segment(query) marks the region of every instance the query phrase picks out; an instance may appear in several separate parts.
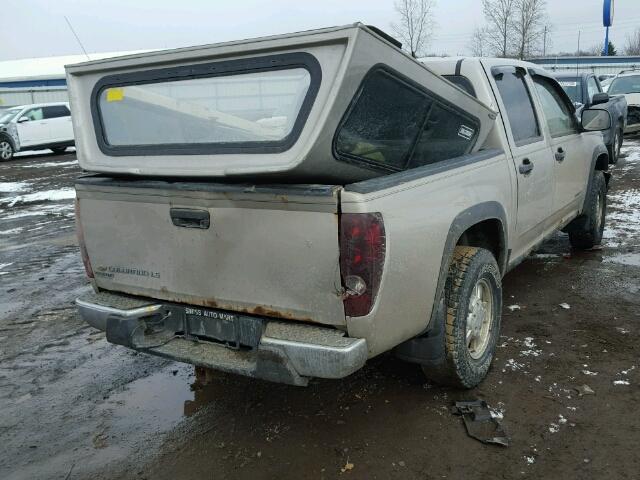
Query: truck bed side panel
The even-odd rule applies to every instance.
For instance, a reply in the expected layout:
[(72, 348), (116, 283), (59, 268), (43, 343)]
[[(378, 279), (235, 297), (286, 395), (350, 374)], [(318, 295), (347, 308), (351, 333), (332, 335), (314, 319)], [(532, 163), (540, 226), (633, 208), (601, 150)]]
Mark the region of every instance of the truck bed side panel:
[[(346, 187), (342, 195), (342, 211), (350, 213), (363, 212), (380, 212), (383, 216), (387, 240), (387, 250), (381, 286), (374, 308), (367, 317), (347, 318), (349, 335), (366, 338), (371, 355), (383, 352), (423, 332), (428, 328), (434, 304), (437, 300), (438, 284), (442, 265), (448, 265), (450, 252), (445, 248), (452, 224), (457, 217), (471, 207), (487, 203), (501, 206), (507, 222), (511, 192), (509, 188), (511, 161), (502, 151), (491, 150), (463, 158), (450, 160), (402, 174), (402, 181), (394, 182), (394, 175)], [(509, 226), (504, 225), (505, 233)]]

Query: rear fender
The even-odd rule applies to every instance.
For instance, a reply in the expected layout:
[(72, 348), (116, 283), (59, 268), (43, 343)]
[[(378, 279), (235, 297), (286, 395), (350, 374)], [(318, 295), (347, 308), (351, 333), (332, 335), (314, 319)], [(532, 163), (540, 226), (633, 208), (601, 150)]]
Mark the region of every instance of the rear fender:
[(506, 214), (502, 205), (497, 202), (485, 202), (473, 206), (463, 211), (457, 215), (450, 226), (444, 248), (433, 307), (428, 327), (420, 336), (409, 340), (396, 347), (395, 354), (403, 360), (424, 365), (436, 366), (441, 363), (445, 353), (443, 340), (444, 330), (445, 308), (443, 294), (445, 284), (454, 250), (466, 230), (486, 220), (498, 220), (501, 226), (500, 251), (497, 261), (501, 272), (505, 273), (508, 259), (507, 250), (508, 243)]

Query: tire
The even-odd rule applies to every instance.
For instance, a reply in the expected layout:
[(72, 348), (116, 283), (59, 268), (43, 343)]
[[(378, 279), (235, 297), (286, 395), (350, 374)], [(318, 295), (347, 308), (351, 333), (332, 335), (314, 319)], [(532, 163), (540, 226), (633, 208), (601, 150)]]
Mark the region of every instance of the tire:
[(582, 250), (592, 248), (600, 243), (602, 239), (605, 223), (607, 198), (606, 200), (607, 186), (603, 171), (594, 171), (592, 181), (587, 195), (585, 211), (582, 216), (577, 218), (568, 228), (569, 238), (571, 244), (573, 248)]
[(55, 154), (63, 154), (67, 149), (67, 147), (53, 147), (49, 149)]
[(7, 161), (12, 159), (15, 152), (11, 143), (7, 139), (0, 138), (0, 161)]
[(610, 159), (609, 163), (616, 165), (620, 157), (620, 153), (623, 141), (623, 132), (619, 127), (614, 134), (614, 138), (612, 144), (610, 148)]
[(445, 355), (442, 364), (436, 367), (428, 366), (422, 367), (426, 377), (440, 384), (460, 388), (472, 388), (479, 384), (487, 375), (494, 355), (500, 332), (502, 301), (501, 275), (495, 258), (488, 250), (474, 247), (458, 246), (455, 250), (449, 269), (444, 291), (446, 312), (444, 339)]

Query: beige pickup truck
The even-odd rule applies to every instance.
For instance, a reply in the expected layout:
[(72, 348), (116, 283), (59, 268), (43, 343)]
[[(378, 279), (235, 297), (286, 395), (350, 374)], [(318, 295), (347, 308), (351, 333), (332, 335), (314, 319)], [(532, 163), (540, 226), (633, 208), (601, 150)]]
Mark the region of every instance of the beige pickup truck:
[(601, 241), (606, 209), (608, 155), (600, 132), (611, 125), (607, 111), (587, 108), (577, 122), (573, 105), (556, 80), (535, 65), (506, 59), (442, 59), (421, 63), (402, 52), (394, 41), (374, 28), (355, 25), (240, 42), (151, 53), (66, 67), (79, 162), (88, 173), (77, 180), (77, 229), (83, 261), (94, 291), (76, 301), (82, 317), (115, 344), (204, 367), (302, 386), (311, 378), (342, 378), (361, 368), (369, 358), (392, 350), (402, 359), (420, 364), (431, 380), (467, 388), (478, 384), (488, 372), (499, 336), (502, 305), (501, 278), (553, 232), (563, 228), (575, 248), (588, 249)]

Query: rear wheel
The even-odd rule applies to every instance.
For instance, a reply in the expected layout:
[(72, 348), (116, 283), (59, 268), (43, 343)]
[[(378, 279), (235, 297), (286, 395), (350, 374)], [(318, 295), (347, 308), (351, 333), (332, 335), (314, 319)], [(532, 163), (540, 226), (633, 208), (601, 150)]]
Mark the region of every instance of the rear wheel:
[(602, 171), (594, 171), (592, 181), (587, 195), (586, 206), (583, 216), (578, 218), (569, 226), (568, 230), (570, 242), (573, 247), (577, 249), (589, 249), (599, 244), (602, 240), (605, 222), (606, 212), (606, 197), (607, 187), (605, 178)]
[(11, 160), (14, 154), (14, 150), (10, 142), (6, 140), (2, 139), (1, 141), (0, 139), (0, 160), (5, 161)]
[(445, 328), (445, 358), (443, 363), (437, 367), (423, 366), (423, 371), (428, 378), (441, 384), (464, 388), (472, 388), (481, 382), (487, 374), (495, 351), (500, 329), (502, 302), (501, 275), (495, 258), (488, 250), (474, 247), (458, 246), (455, 250), (449, 270), (444, 292), (446, 309)]
[(67, 149), (67, 147), (53, 147), (49, 149), (55, 154), (63, 154)]
[(610, 150), (610, 161), (609, 163), (613, 164), (617, 163), (620, 157), (621, 148), (623, 143), (623, 131), (619, 128), (615, 131), (614, 138)]

